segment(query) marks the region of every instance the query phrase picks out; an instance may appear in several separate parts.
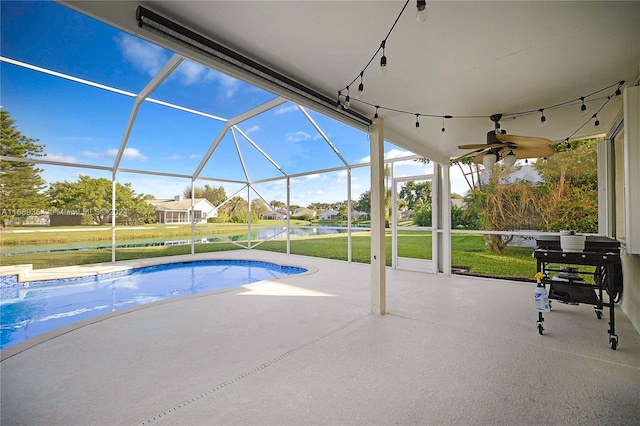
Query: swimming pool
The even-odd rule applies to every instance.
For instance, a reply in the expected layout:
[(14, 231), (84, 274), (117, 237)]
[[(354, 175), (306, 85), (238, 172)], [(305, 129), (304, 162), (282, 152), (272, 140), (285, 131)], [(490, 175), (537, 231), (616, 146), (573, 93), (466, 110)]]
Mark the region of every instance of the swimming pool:
[(166, 299), (224, 289), (282, 276), (307, 272), (304, 268), (284, 266), (266, 262), (239, 260), (202, 260), (158, 265), (86, 277), (19, 283), (16, 276), (2, 277), (0, 307), (0, 350), (7, 347), (54, 329), (100, 315), (135, 306)]

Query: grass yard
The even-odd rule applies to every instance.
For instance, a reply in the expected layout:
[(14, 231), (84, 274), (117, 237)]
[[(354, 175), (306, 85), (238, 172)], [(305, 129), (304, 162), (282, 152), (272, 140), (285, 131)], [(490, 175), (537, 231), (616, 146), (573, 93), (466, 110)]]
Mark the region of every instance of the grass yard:
[[(504, 256), (485, 251), (483, 236), (454, 234), (452, 238), (452, 265), (457, 269), (464, 269), (467, 274), (532, 280), (536, 270), (536, 263), (531, 254), (531, 249), (521, 248), (508, 248)], [(111, 262), (111, 249), (88, 249), (63, 252), (19, 254), (0, 257), (0, 265), (32, 264), (35, 269), (83, 264)], [(2, 247), (20, 245), (61, 244), (85, 241), (104, 241), (110, 244), (111, 234), (110, 228), (93, 229), (83, 231), (71, 232), (62, 230), (55, 232), (2, 233)], [(291, 253), (301, 255), (347, 261), (348, 257), (348, 242), (346, 233), (292, 238), (290, 242)], [(431, 259), (431, 232), (411, 231), (399, 231), (399, 256), (424, 259)], [(117, 239), (174, 238), (190, 239), (190, 229), (181, 225), (117, 230)], [(171, 246), (130, 247), (116, 249), (116, 261), (155, 257), (171, 256), (190, 253), (190, 245)], [(370, 232), (352, 232), (352, 262), (370, 263)], [(198, 227), (197, 237), (208, 234), (224, 235), (237, 233), (247, 229), (240, 224), (206, 224)], [(206, 244), (196, 244), (195, 253), (234, 250), (241, 248), (226, 241)], [(286, 253), (286, 240), (270, 240), (258, 245), (255, 249)], [(391, 266), (391, 233), (386, 234), (386, 265)], [(283, 222), (261, 222), (258, 226), (275, 226)]]

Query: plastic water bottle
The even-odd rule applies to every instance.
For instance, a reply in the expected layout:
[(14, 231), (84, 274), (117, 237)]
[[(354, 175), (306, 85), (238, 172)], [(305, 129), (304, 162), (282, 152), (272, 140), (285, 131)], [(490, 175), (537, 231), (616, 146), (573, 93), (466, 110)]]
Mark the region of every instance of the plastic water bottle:
[(550, 307), (548, 295), (546, 290), (542, 283), (538, 282), (536, 287), (534, 291), (534, 295), (536, 307), (537, 311), (541, 312), (545, 312), (550, 311)]

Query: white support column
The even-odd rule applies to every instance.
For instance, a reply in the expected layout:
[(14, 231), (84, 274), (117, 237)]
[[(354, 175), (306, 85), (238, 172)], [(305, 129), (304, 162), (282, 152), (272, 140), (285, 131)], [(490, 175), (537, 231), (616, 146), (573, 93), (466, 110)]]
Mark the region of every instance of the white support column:
[(287, 212), (286, 229), (287, 227), (286, 233), (287, 237), (286, 241), (286, 254), (290, 256), (290, 188), (291, 190), (290, 182), (290, 178), (288, 175), (286, 178), (286, 208)]
[(248, 231), (247, 240), (247, 246), (250, 250), (251, 248), (251, 195), (251, 185), (249, 182), (247, 185), (247, 204), (248, 202), (247, 210), (248, 208), (247, 215), (248, 215), (247, 220), (247, 227)]
[(442, 218), (445, 203), (441, 188), (441, 182), (440, 178), (441, 168), (438, 163), (434, 163), (433, 166), (432, 189), (432, 273), (436, 274), (441, 271), (442, 259)]
[(384, 122), (382, 118), (378, 118), (373, 122), (370, 132), (371, 176), (371, 312), (375, 314), (384, 315), (386, 311), (386, 277), (385, 232), (384, 197), (385, 193), (384, 182)]
[(441, 191), (444, 208), (442, 218), (442, 242), (441, 246), (442, 264), (442, 272), (447, 275), (451, 275), (451, 198), (450, 175), (450, 163), (446, 163), (441, 166), (440, 180), (441, 182)]
[(348, 218), (347, 226), (348, 246), (348, 258), (347, 260), (350, 264), (352, 260), (352, 234), (351, 230), (352, 220), (352, 213), (351, 204), (352, 198), (351, 169), (349, 166), (347, 169), (347, 198), (348, 206), (347, 210)]
[(116, 260), (116, 173), (115, 170), (112, 174), (112, 211), (111, 215), (112, 225), (112, 241), (111, 260), (114, 264)]
[(195, 180), (192, 179), (191, 184), (191, 208), (190, 212), (191, 216), (191, 255), (195, 255), (195, 225), (196, 227), (195, 218), (195, 210), (194, 212), (195, 204)]

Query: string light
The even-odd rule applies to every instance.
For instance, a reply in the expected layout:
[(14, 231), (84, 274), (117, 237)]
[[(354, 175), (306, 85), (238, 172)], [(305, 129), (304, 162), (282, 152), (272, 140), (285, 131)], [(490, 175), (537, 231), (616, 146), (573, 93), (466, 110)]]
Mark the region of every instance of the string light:
[[(442, 127), (441, 131), (444, 132), (445, 132), (445, 125), (444, 123), (445, 119), (448, 119), (453, 117), (450, 115), (444, 115), (446, 116), (442, 116)], [(498, 125), (499, 127), (499, 124)]]
[(381, 42), (382, 55), (380, 59), (380, 63), (379, 74), (382, 76), (387, 75), (387, 58), (385, 54), (386, 39)]
[(428, 12), (426, 8), (426, 0), (417, 0), (417, 11), (416, 16), (417, 22), (422, 22), (426, 21), (428, 16)]
[(546, 125), (546, 118), (544, 114), (544, 109), (542, 108), (538, 110), (541, 114), (540, 120), (541, 124), (541, 128), (542, 126), (544, 128)]
[(347, 110), (350, 108), (350, 103), (349, 86), (347, 86), (346, 91), (347, 89), (347, 94), (345, 98), (344, 108)]
[[(419, 116), (436, 118), (440, 117), (442, 121), (442, 132), (446, 131), (444, 120), (450, 118), (465, 119), (491, 118), (483, 115), (476, 115), (458, 116), (413, 112), (374, 104), (361, 100), (360, 96), (364, 90), (363, 77), (366, 70), (382, 49), (379, 71), (380, 75), (386, 75), (388, 71), (388, 61), (386, 55), (386, 43), (408, 4), (408, 0), (404, 4), (402, 9), (396, 18), (387, 35), (382, 41), (379, 47), (366, 65), (350, 84), (343, 89), (347, 92), (344, 105), (341, 104), (342, 90), (338, 92), (338, 99), (336, 105), (338, 110), (342, 107), (347, 110), (352, 106), (348, 88), (359, 79), (358, 91), (355, 98), (358, 102), (375, 108), (374, 119), (378, 118), (380, 109), (402, 114), (411, 114), (416, 116), (416, 131), (420, 130)], [(528, 115), (540, 111), (540, 122), (542, 127), (546, 126), (545, 110), (560, 108), (580, 102), (580, 110), (582, 115), (586, 114), (586, 106), (585, 101), (589, 98), (589, 102), (606, 99), (604, 103), (591, 118), (566, 139), (566, 143), (594, 118), (595, 127), (599, 130), (600, 122), (596, 116), (607, 104), (610, 100), (619, 98), (622, 93), (621, 89), (626, 81), (621, 81), (589, 94), (578, 98), (535, 110), (501, 114), (505, 118), (516, 118)], [(591, 98), (600, 93), (618, 84), (614, 94), (607, 97)], [(426, 0), (416, 0), (417, 13), (423, 12), (426, 19)], [(496, 122), (495, 134), (502, 134), (499, 123)], [(498, 159), (494, 153), (494, 158)]]

